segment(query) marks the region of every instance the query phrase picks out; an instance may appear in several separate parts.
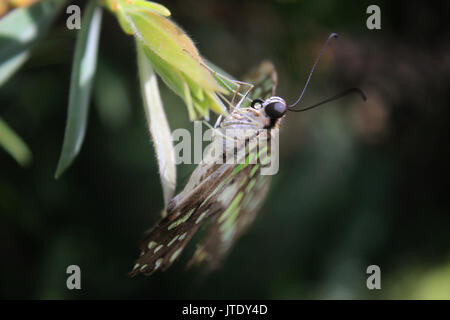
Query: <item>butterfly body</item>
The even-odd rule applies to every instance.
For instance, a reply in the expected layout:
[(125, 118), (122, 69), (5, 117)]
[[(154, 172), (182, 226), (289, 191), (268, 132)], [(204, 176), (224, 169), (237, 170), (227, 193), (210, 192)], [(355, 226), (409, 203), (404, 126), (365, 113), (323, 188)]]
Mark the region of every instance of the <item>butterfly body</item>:
[[(170, 201), (166, 209), (167, 215), (148, 231), (141, 245), (141, 254), (130, 273), (131, 277), (141, 273), (148, 275), (159, 269), (166, 269), (179, 257), (188, 243), (201, 227), (207, 224), (208, 229), (188, 265), (204, 263), (210, 270), (216, 268), (229, 251), (231, 247), (253, 220), (262, 204), (270, 185), (270, 175), (261, 175), (261, 170), (268, 165), (271, 151), (270, 141), (284, 114), (278, 114), (276, 118), (271, 110), (274, 103), (285, 103), (280, 97), (270, 97), (257, 106), (235, 109), (226, 117), (214, 131), (210, 149), (201, 163), (197, 166), (183, 190)], [(269, 74), (269, 79), (273, 79), (273, 75)], [(269, 71), (275, 72), (272, 66)]]

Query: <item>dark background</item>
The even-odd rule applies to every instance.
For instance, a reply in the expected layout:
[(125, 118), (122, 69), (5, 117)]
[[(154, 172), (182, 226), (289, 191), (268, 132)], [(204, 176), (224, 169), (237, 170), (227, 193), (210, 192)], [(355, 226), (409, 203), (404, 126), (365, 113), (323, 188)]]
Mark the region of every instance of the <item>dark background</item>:
[[(222, 268), (203, 281), (198, 281), (197, 270), (184, 271), (192, 247), (167, 272), (131, 279), (125, 277), (138, 253), (137, 245), (143, 231), (156, 221), (163, 204), (157, 166), (140, 99), (133, 38), (124, 35), (111, 14), (104, 12), (98, 70), (91, 107), (89, 127), (81, 154), (72, 167), (58, 180), (53, 179), (65, 127), (71, 64), (76, 33), (65, 28), (66, 15), (62, 13), (48, 34), (34, 49), (32, 57), (19, 72), (0, 89), (0, 114), (33, 150), (34, 161), (29, 168), (21, 168), (4, 150), (0, 151), (0, 296), (4, 298), (64, 299), (95, 298), (227, 298), (313, 299), (450, 298), (449, 116), (450, 50), (448, 19), (450, 3), (397, 1), (225, 1), (181, 0), (162, 3), (172, 11), (172, 17), (194, 40), (204, 56), (233, 75), (240, 76), (264, 59), (272, 59), (279, 73), (278, 94), (291, 103), (297, 98), (321, 45), (332, 31), (341, 34), (326, 51), (304, 100), (308, 105), (349, 87), (360, 86), (370, 99), (365, 103), (352, 96), (307, 113), (289, 114), (281, 131), (280, 172), (275, 178), (263, 209), (251, 229), (237, 244)], [(165, 105), (172, 129), (191, 126), (183, 102), (161, 85)], [(66, 267), (72, 264), (80, 265), (82, 272), (82, 291), (66, 289)], [(381, 267), (382, 290), (366, 289), (366, 267), (373, 264)], [(382, 30), (368, 30), (366, 9), (371, 3), (381, 6)], [(183, 186), (192, 167), (178, 167), (179, 189)]]

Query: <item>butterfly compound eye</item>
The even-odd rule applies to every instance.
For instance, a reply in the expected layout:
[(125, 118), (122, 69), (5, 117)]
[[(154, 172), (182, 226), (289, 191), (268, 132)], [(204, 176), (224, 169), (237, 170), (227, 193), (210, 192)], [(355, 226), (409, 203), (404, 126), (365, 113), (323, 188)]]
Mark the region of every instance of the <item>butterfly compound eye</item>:
[(261, 109), (263, 105), (264, 101), (260, 99), (256, 99), (251, 102), (251, 107), (255, 109)]
[(285, 104), (281, 102), (271, 102), (273, 103), (269, 103), (265, 108), (265, 111), (268, 116), (273, 119), (281, 118), (286, 112), (287, 109), (286, 104)]

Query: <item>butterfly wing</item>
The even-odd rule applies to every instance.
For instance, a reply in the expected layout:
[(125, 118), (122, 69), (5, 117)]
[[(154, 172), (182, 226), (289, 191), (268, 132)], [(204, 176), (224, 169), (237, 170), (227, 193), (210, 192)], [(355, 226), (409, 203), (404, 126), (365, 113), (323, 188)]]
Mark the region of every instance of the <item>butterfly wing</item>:
[[(202, 264), (206, 264), (207, 270), (205, 271), (210, 271), (218, 267), (233, 245), (253, 221), (262, 205), (270, 186), (271, 176), (260, 174), (263, 161), (257, 159), (256, 164), (245, 166), (238, 166), (233, 173), (232, 182), (226, 186), (230, 191), (224, 190), (224, 195), (230, 197), (225, 202), (231, 204), (220, 214), (211, 217), (211, 225), (206, 235), (198, 246), (193, 256), (187, 266)], [(246, 81), (255, 85), (252, 94), (250, 95), (251, 99), (265, 99), (276, 94), (275, 93), (277, 82), (277, 74), (273, 65), (271, 62), (265, 61), (256, 69), (250, 72), (246, 78)]]
[(227, 185), (223, 192), (228, 199), (222, 199), (223, 203), (231, 203), (226, 209), (211, 217), (211, 224), (205, 236), (201, 242), (197, 247), (193, 256), (188, 264), (189, 266), (197, 264), (205, 263), (208, 271), (212, 270), (218, 267), (236, 241), (253, 221), (265, 198), (270, 186), (270, 176), (266, 176), (260, 175), (260, 168), (250, 165), (245, 168), (241, 168), (239, 172), (233, 177), (233, 183)]
[(260, 66), (249, 72), (246, 77), (246, 81), (255, 85), (250, 95), (251, 99), (266, 99), (270, 97), (275, 95), (276, 89), (278, 82), (278, 76), (274, 66), (271, 61), (263, 61)]
[[(225, 186), (226, 178), (231, 175), (233, 168), (230, 166), (200, 164), (193, 172), (187, 185), (183, 191), (169, 202), (166, 210), (168, 214), (159, 220), (157, 224), (147, 232), (140, 246), (141, 253), (129, 275), (134, 276), (141, 273), (149, 275), (158, 269), (167, 269), (179, 256), (189, 241), (195, 234), (203, 223), (213, 212), (208, 210), (215, 197), (219, 190)], [(217, 210), (221, 210), (218, 206)]]
[[(256, 160), (256, 163), (234, 164), (218, 164), (207, 162), (199, 164), (192, 174), (189, 181), (183, 191), (171, 200), (167, 208), (167, 215), (158, 222), (152, 229), (148, 231), (141, 245), (141, 254), (130, 273), (131, 277), (142, 273), (148, 276), (158, 269), (165, 270), (178, 258), (190, 240), (206, 221), (210, 222), (210, 228), (195, 252), (190, 264), (206, 263), (209, 270), (217, 267), (237, 239), (253, 220), (265, 197), (269, 187), (270, 176), (260, 175), (262, 164)], [(269, 62), (264, 62), (257, 71), (251, 73), (249, 79), (255, 85), (253, 97), (264, 98), (274, 94), (277, 77), (273, 65)]]

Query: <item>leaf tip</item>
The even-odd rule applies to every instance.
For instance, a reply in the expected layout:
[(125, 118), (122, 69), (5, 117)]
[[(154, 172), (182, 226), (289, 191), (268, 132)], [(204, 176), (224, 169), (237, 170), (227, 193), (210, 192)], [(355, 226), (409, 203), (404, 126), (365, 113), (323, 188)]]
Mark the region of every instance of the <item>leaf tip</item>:
[(71, 165), (73, 161), (73, 159), (67, 158), (61, 155), (61, 156), (58, 162), (56, 170), (54, 176), (55, 180), (59, 179), (62, 175)]

